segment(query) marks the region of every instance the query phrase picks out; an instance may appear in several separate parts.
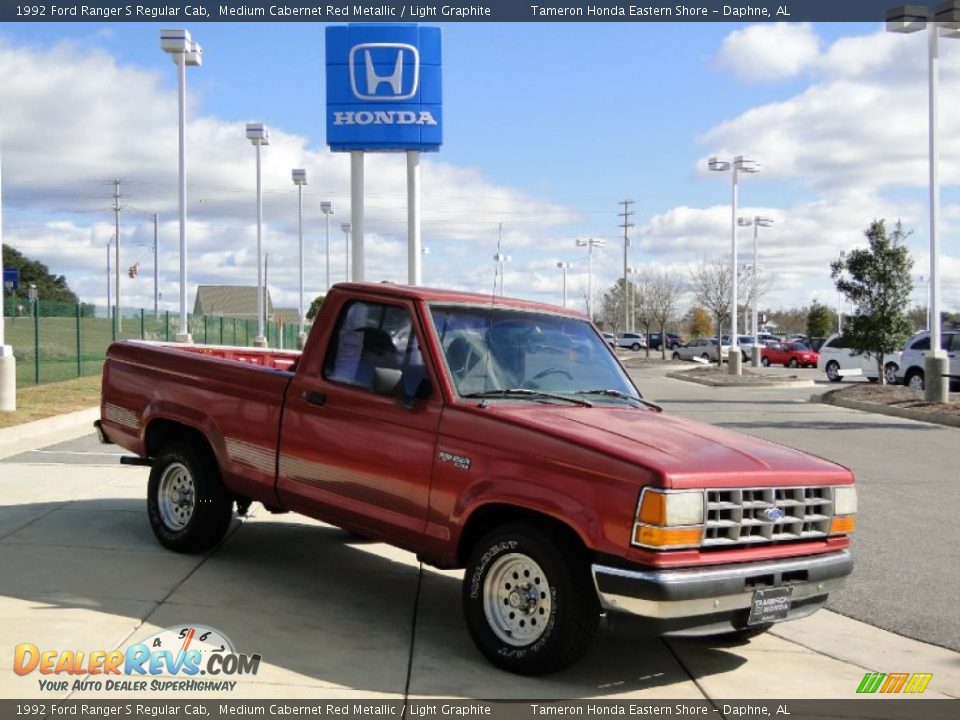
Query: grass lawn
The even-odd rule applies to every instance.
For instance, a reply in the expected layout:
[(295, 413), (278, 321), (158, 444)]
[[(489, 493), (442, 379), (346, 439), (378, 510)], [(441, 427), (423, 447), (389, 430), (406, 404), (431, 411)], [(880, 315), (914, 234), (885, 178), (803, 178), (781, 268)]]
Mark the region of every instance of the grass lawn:
[(20, 387), (17, 391), (17, 410), (12, 413), (0, 412), (0, 428), (12, 426), (44, 418), (79, 410), (98, 405), (100, 401), (100, 375), (95, 375), (63, 382), (51, 383), (35, 386)]

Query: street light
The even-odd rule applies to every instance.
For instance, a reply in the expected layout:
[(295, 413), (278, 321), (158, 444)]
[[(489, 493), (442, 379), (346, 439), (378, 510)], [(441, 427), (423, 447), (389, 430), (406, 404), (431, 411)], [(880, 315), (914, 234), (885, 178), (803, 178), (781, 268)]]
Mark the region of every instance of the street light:
[[(342, 223), (340, 227), (344, 233), (345, 239), (345, 281), (349, 281), (350, 277), (349, 271), (350, 265), (350, 243), (351, 223)], [(329, 266), (329, 260), (328, 262), (328, 268)]]
[(562, 270), (563, 278), (563, 306), (566, 310), (567, 304), (567, 273), (572, 264), (569, 262), (557, 262), (556, 267)]
[(246, 136), (256, 148), (256, 183), (257, 227), (257, 316), (258, 330), (254, 342), (255, 347), (266, 347), (267, 343), (264, 333), (264, 300), (262, 250), (262, 199), (261, 176), (261, 147), (269, 144), (269, 130), (263, 123), (247, 123), (246, 128)]
[(328, 293), (331, 286), (330, 267), (330, 217), (334, 212), (334, 204), (330, 201), (322, 201), (320, 206), (321, 210), (325, 217), (325, 239), (326, 269), (326, 287)]
[(929, 332), (931, 328), (930, 305), (930, 277), (925, 278), (922, 274), (917, 280), (920, 284), (925, 286), (924, 302), (926, 311), (926, 330)]
[(606, 241), (599, 239), (582, 239), (578, 238), (576, 241), (576, 247), (588, 247), (588, 289), (587, 306), (589, 319), (593, 322), (592, 274), (593, 263), (592, 259), (594, 247), (603, 247)]
[(504, 296), (504, 263), (508, 262), (512, 259), (511, 256), (498, 253), (493, 256), (493, 258), (497, 264), (497, 269), (500, 279), (500, 296)]
[(712, 171), (724, 172), (732, 169), (732, 198), (731, 202), (732, 210), (731, 216), (732, 236), (732, 281), (731, 304), (732, 329), (731, 336), (731, 349), (728, 355), (728, 366), (730, 374), (741, 375), (741, 356), (738, 349), (738, 276), (737, 237), (737, 181), (739, 172), (754, 173), (759, 171), (759, 164), (742, 156), (736, 156), (732, 162), (719, 160), (715, 157), (710, 158), (708, 162), (708, 168)]
[(758, 338), (759, 328), (757, 307), (758, 303), (757, 289), (759, 280), (758, 247), (758, 227), (772, 227), (773, 219), (761, 216), (755, 216), (751, 218), (738, 218), (738, 225), (744, 227), (753, 226), (753, 268), (754, 288), (752, 308), (752, 326), (753, 345), (751, 353), (751, 365), (756, 368), (761, 366), (760, 347)]
[(304, 347), (306, 336), (304, 325), (304, 290), (303, 229), (303, 186), (308, 184), (307, 173), (305, 169), (292, 169), (292, 181), (298, 188), (298, 218), (299, 240), (299, 328), (297, 342), (300, 349)]
[(888, 32), (911, 33), (928, 28), (928, 83), (930, 246), (930, 326), (931, 348), (926, 357), (924, 378), (925, 400), (929, 402), (947, 402), (949, 385), (944, 376), (948, 371), (948, 359), (941, 347), (941, 335), (939, 257), (939, 173), (938, 134), (939, 37), (955, 38), (960, 37), (960, 0), (950, 0), (937, 6), (931, 19), (931, 11), (927, 7), (914, 5), (894, 7), (888, 10), (886, 28)]
[(180, 303), (177, 342), (192, 343), (187, 321), (187, 254), (186, 231), (186, 180), (185, 147), (186, 91), (186, 66), (196, 67), (202, 65), (202, 47), (192, 40), (190, 33), (184, 29), (161, 29), (161, 46), (164, 51), (170, 54), (178, 69), (179, 127), (179, 195)]

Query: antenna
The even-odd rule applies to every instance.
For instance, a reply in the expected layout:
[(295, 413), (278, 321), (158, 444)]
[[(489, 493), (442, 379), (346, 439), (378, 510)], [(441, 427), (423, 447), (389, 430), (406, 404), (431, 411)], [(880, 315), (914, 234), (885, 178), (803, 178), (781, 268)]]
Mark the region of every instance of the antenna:
[[(497, 251), (494, 257), (495, 263), (494, 281), (491, 296), (490, 313), (486, 340), (484, 344), (483, 390), (484, 394), (488, 391), (488, 383), (490, 363), (490, 344), (494, 319), (497, 285), (498, 277), (500, 273), (501, 259), (503, 256), (501, 252), (502, 244), (502, 223), (499, 223), (498, 228)], [(479, 407), (485, 408), (489, 405), (485, 396), (479, 404)]]

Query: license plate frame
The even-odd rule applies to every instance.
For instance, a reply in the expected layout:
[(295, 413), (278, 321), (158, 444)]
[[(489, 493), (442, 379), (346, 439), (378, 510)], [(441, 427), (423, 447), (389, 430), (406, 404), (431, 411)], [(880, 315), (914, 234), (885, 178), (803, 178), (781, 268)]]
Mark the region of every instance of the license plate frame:
[(781, 621), (786, 619), (792, 603), (793, 586), (781, 586), (754, 590), (752, 598), (749, 616), (747, 622), (748, 626), (773, 623)]

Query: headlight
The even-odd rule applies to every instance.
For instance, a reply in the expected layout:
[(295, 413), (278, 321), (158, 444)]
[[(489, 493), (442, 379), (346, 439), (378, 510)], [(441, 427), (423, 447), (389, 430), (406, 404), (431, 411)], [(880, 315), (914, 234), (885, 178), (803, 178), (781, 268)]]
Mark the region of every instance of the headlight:
[(856, 522), (855, 515), (857, 511), (857, 495), (854, 485), (834, 488), (834, 516), (831, 523), (830, 534), (848, 534), (854, 530)]
[(704, 512), (704, 498), (703, 491), (668, 492), (647, 488), (642, 493), (637, 509), (632, 539), (634, 545), (658, 549), (665, 548), (696, 547), (700, 545), (703, 530)]

